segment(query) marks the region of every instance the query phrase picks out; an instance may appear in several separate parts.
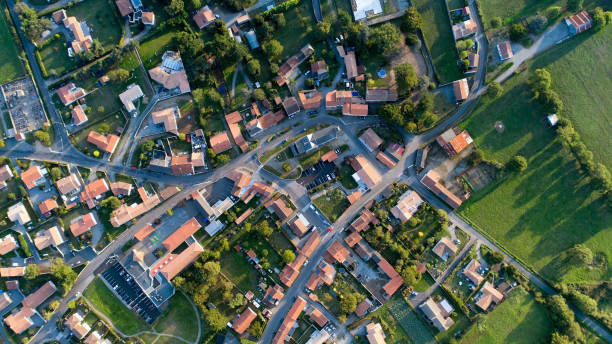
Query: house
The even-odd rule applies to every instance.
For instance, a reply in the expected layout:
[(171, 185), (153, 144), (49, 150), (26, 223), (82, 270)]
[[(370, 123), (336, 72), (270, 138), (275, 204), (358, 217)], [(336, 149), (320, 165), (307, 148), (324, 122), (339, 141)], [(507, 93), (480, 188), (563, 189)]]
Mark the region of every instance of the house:
[(50, 246), (56, 247), (65, 242), (65, 240), (61, 232), (57, 226), (53, 226), (45, 230), (39, 231), (34, 239), (34, 243), (37, 249), (40, 250), (44, 249)]
[(45, 283), (34, 292), (28, 295), (22, 302), (23, 307), (35, 309), (41, 305), (45, 301), (50, 297), (58, 290), (52, 281), (49, 281)]
[(167, 251), (171, 252), (175, 249), (181, 244), (189, 237), (196, 233), (201, 227), (200, 223), (193, 217), (187, 221), (162, 242), (162, 244)]
[(475, 21), (471, 19), (469, 19), (453, 25), (452, 29), (455, 41), (474, 35), (477, 31), (477, 25)]
[(388, 168), (390, 169), (396, 166), (396, 162), (389, 157), (388, 155), (381, 151), (379, 151), (376, 156), (377, 161), (378, 160)]
[(374, 215), (374, 214), (367, 209), (363, 209), (361, 215), (354, 221), (349, 225), (349, 230), (356, 232), (361, 232), (367, 230), (371, 224), (376, 225), (380, 222)]
[(368, 114), (368, 105), (366, 104), (357, 103), (351, 102), (352, 103), (345, 104), (343, 105), (342, 110), (342, 114), (346, 116), (367, 116)]
[(352, 176), (355, 181), (361, 186), (364, 186), (370, 189), (372, 188), (381, 181), (381, 177), (377, 170), (375, 169), (363, 155), (360, 154), (350, 159), (349, 162), (352, 167), (356, 172)]
[(4, 255), (15, 250), (18, 246), (17, 242), (12, 234), (10, 234), (0, 239), (0, 255)]
[(300, 107), (295, 97), (287, 97), (282, 103), (283, 108), (288, 116), (290, 117), (300, 111)]
[(440, 177), (434, 170), (430, 170), (421, 180), (421, 183), (425, 185), (429, 189), (449, 205), (455, 209), (459, 207), (465, 199), (469, 198), (469, 194), (463, 195), (461, 199), (458, 197), (445, 187), (440, 181)]
[(154, 124), (161, 124), (166, 132), (169, 132), (173, 134), (178, 136), (177, 118), (181, 118), (180, 111), (178, 106), (174, 106), (157, 111), (151, 113), (151, 117)]
[(331, 150), (321, 156), (320, 158), (322, 162), (331, 162), (335, 161), (338, 157), (337, 153), (335, 151)]
[(456, 101), (458, 103), (465, 101), (468, 98), (469, 94), (469, 90), (468, 83), (466, 78), (462, 78), (464, 79), (454, 81), (453, 84), (453, 88)]
[(116, 148), (119, 142), (119, 136), (111, 134), (104, 135), (94, 131), (90, 131), (87, 138), (87, 142), (92, 143), (105, 152), (112, 154)]
[(571, 35), (575, 35), (584, 32), (592, 27), (592, 20), (588, 13), (584, 10), (570, 17), (565, 18), (565, 22)]
[(27, 210), (24, 205), (23, 202), (19, 202), (8, 208), (7, 215), (10, 221), (15, 222), (13, 223), (18, 223), (23, 226), (31, 221), (30, 217)]
[(110, 222), (114, 227), (118, 227), (127, 222), (147, 212), (152, 209), (156, 206), (161, 202), (159, 197), (157, 194), (149, 195), (142, 186), (137, 189), (139, 194), (142, 201), (141, 203), (129, 205), (123, 204), (112, 212)]
[(272, 286), (267, 289), (265, 294), (262, 299), (262, 302), (269, 307), (272, 307), (278, 304), (280, 300), (284, 297), (284, 293), (283, 289), (280, 285), (276, 284), (276, 285), (272, 287)]
[(193, 17), (193, 19), (196, 24), (196, 25), (200, 30), (214, 22), (216, 18), (214, 14), (207, 4), (206, 6), (205, 6), (198, 11), (196, 13)]
[(94, 329), (90, 334), (83, 342), (85, 344), (111, 344), (111, 342), (107, 339), (102, 337), (98, 331)]
[(378, 148), (383, 142), (383, 139), (379, 137), (376, 133), (372, 128), (367, 128), (369, 129), (365, 130), (361, 136), (359, 136), (359, 140), (368, 150), (368, 151), (372, 152)]
[(62, 23), (63, 21), (67, 16), (66, 10), (65, 9), (61, 9), (52, 13), (52, 18), (55, 23), (58, 24)]
[(155, 228), (150, 224), (146, 224), (133, 236), (139, 241), (141, 241), (147, 237), (155, 231)]
[(372, 344), (385, 344), (385, 337), (386, 337), (383, 331), (381, 324), (379, 323), (378, 323), (371, 322), (366, 325), (366, 339), (367, 337), (369, 343)]
[(95, 208), (95, 200), (98, 200), (104, 194), (110, 190), (108, 185), (105, 179), (98, 179), (86, 185), (80, 195), (80, 201), (86, 203), (90, 209)]
[(116, 0), (115, 3), (120, 13), (121, 17), (126, 17), (133, 13), (134, 13), (134, 9), (132, 5), (130, 0)]
[(350, 254), (349, 250), (344, 247), (338, 240), (335, 240), (326, 252), (326, 255), (330, 257), (329, 261), (334, 261), (342, 264), (347, 258)]
[(359, 232), (353, 232), (345, 238), (345, 241), (347, 245), (351, 248), (352, 248), (359, 242), (363, 239)]
[(56, 183), (56, 187), (61, 195), (73, 195), (77, 193), (81, 188), (81, 184), (78, 177), (75, 173), (71, 173), (69, 176), (59, 179)]
[(67, 106), (73, 103), (77, 100), (87, 95), (83, 88), (78, 87), (73, 83), (71, 82), (57, 89), (56, 93), (64, 106)]
[(325, 106), (327, 111), (333, 111), (338, 109), (342, 109), (345, 104), (349, 104), (353, 102), (358, 102), (359, 100), (354, 98), (351, 91), (346, 91), (332, 90), (334, 91), (327, 92), (325, 96)]
[(249, 149), (248, 145), (241, 132), (240, 126), (236, 123), (230, 123), (232, 124), (228, 124), (229, 129), (233, 139), (236, 144), (241, 150), (244, 154)]
[(70, 226), (71, 233), (76, 237), (78, 237), (83, 234), (89, 231), (94, 226), (98, 223), (92, 212), (83, 215), (78, 217), (72, 220)]
[(182, 94), (190, 92), (190, 87), (180, 54), (178, 51), (167, 51), (163, 54), (161, 65), (149, 70), (149, 74), (152, 80), (162, 85), (166, 90)]
[(268, 211), (277, 215), (280, 221), (284, 221), (289, 218), (289, 216), (295, 211), (287, 204), (288, 202), (280, 196), (278, 196), (272, 200), (267, 201), (264, 206)]
[(21, 178), (27, 189), (31, 189), (37, 186), (45, 183), (45, 175), (47, 175), (47, 169), (38, 165), (36, 165), (31, 167), (25, 171), (21, 173)]
[(350, 80), (354, 78), (358, 75), (357, 71), (356, 58), (354, 49), (347, 51), (341, 46), (337, 46), (338, 53), (344, 60), (346, 72), (346, 78)]
[(66, 327), (72, 332), (77, 339), (81, 340), (88, 334), (91, 329), (89, 325), (82, 320), (84, 320), (82, 316), (79, 311), (77, 311), (67, 318), (65, 322)]
[(329, 72), (325, 61), (323, 60), (319, 60), (314, 62), (311, 64), (311, 71), (314, 77), (318, 80), (324, 80), (328, 78), (329, 74)]
[(42, 214), (46, 217), (48, 217), (51, 215), (51, 211), (57, 208), (58, 208), (58, 204), (54, 198), (49, 198), (38, 204), (39, 209), (41, 213)]
[(370, 300), (366, 298), (358, 305), (357, 306), (354, 312), (359, 318), (363, 318), (363, 317), (369, 310), (373, 305), (371, 301)]
[(499, 57), (501, 61), (504, 61), (509, 59), (513, 57), (513, 53), (511, 45), (509, 41), (505, 41), (496, 45), (496, 49)]
[(444, 332), (454, 324), (454, 321), (450, 317), (451, 312), (452, 314), (453, 309), (450, 305), (446, 299), (444, 299), (438, 303), (434, 301), (430, 296), (427, 300), (417, 307), (423, 312), (423, 313), (433, 326), (437, 328), (440, 332)]
[(4, 189), (7, 185), (6, 181), (13, 177), (14, 176), (11, 169), (8, 165), (3, 165), (0, 169), (0, 189)]
[(143, 11), (141, 15), (141, 22), (146, 26), (153, 26), (155, 23), (155, 16), (154, 12), (148, 11)]
[(245, 332), (252, 322), (257, 316), (257, 314), (249, 307), (247, 307), (244, 311), (244, 312), (240, 314), (236, 320), (232, 323), (232, 327), (237, 333), (241, 335)]
[(22, 266), (18, 267), (14, 267), (0, 268), (0, 277), (6, 278), (11, 277), (20, 277), (24, 276), (25, 272), (25, 266)]
[(171, 159), (171, 169), (173, 175), (189, 175), (194, 173), (194, 167), (191, 161), (190, 155), (173, 155)]
[(413, 190), (409, 190), (402, 194), (397, 204), (390, 210), (393, 216), (400, 220), (402, 223), (407, 221), (417, 212), (419, 207), (423, 202), (422, 198)]
[(233, 190), (232, 191), (232, 195), (237, 196), (235, 197), (240, 197), (245, 189), (251, 182), (251, 176), (248, 174), (238, 170), (230, 171), (226, 177), (234, 182)]
[(336, 275), (336, 271), (332, 265), (328, 263), (324, 260), (321, 260), (316, 269), (310, 277), (305, 286), (309, 291), (314, 291), (322, 284), (331, 285), (334, 280)]
[(312, 110), (321, 108), (322, 96), (322, 92), (315, 90), (309, 90), (307, 91), (301, 91), (298, 93), (298, 97), (302, 106), (303, 110)]
[(260, 132), (277, 124), (286, 118), (285, 111), (282, 109), (276, 112), (269, 112), (258, 117), (248, 122), (245, 127), (251, 136), (258, 134)]
[(481, 266), (480, 262), (476, 259), (472, 259), (465, 268), (464, 267), (463, 273), (467, 279), (468, 278), (475, 286), (481, 285), (480, 284), (484, 279), (484, 278), (479, 272), (479, 268), (480, 270)]
[(309, 258), (320, 243), (321, 237), (316, 231), (311, 234), (307, 240), (302, 246), (299, 250), (299, 253), (307, 258)]
[(38, 313), (35, 309), (23, 307), (16, 313), (12, 313), (4, 319), (5, 324), (16, 334), (20, 334), (28, 329), (35, 324), (31, 318)]
[(170, 253), (164, 258), (160, 259), (159, 264), (152, 269), (153, 275), (160, 273), (169, 281), (171, 280), (186, 268), (198, 259), (204, 250), (204, 249), (196, 239), (193, 243), (183, 250), (180, 254), (176, 255)]
[(385, 102), (394, 102), (398, 100), (398, 95), (397, 88), (393, 87), (367, 87), (366, 90), (366, 102), (370, 103), (370, 102), (374, 103)]
[(130, 183), (119, 181), (110, 184), (110, 188), (112, 192), (115, 196), (129, 196), (131, 193), (133, 189), (133, 185)]
[(477, 299), (476, 304), (479, 308), (486, 312), (488, 311), (492, 304), (499, 304), (503, 299), (503, 294), (492, 285), (491, 283), (487, 281), (480, 290), (479, 294), (474, 298)]
[[(225, 119), (228, 125), (238, 123), (243, 120), (242, 116), (241, 115), (238, 111), (235, 111), (225, 115)], [(256, 106), (256, 103), (253, 104)]]
[(74, 125), (80, 125), (88, 121), (88, 117), (86, 115), (82, 105), (76, 105), (71, 111), (71, 113)]
[(13, 301), (9, 294), (10, 293), (4, 292), (1, 294), (0, 295), (0, 311), (4, 310), (4, 308), (8, 307)]
[(315, 49), (309, 44), (307, 44), (303, 47), (302, 47), (298, 53), (292, 56), (279, 67), (278, 75), (275, 79), (278, 86), (282, 86), (287, 83), (290, 79), (298, 70), (298, 66), (311, 56)]
[(379, 270), (386, 274), (390, 279), (383, 287), (383, 295), (386, 299), (390, 299), (395, 293), (403, 284), (403, 279), (399, 274), (391, 265), (388, 261), (377, 256), (378, 261), (377, 263)]
[(272, 187), (267, 185), (260, 182), (254, 182), (250, 189), (241, 196), (241, 200), (245, 203), (248, 203), (255, 195), (259, 194), (265, 199), (271, 196), (276, 190)]
[(298, 296), (296, 300), (287, 313), (283, 320), (272, 341), (272, 344), (283, 344), (293, 327), (299, 316), (305, 307), (307, 303), (302, 297)]
[(209, 138), (210, 147), (216, 155), (223, 152), (231, 148), (232, 146), (231, 142), (230, 141), (227, 132), (223, 131)]
[(74, 16), (63, 18), (63, 24), (72, 34), (74, 39), (71, 43), (72, 50), (77, 54), (83, 52), (87, 51), (91, 49), (93, 45), (93, 41), (89, 31), (91, 31), (85, 22), (79, 22)]
[(135, 101), (144, 96), (144, 95), (139, 85), (132, 84), (126, 88), (128, 89), (119, 95), (120, 100), (128, 113), (133, 115), (137, 110), (134, 104)]
[(303, 237), (308, 231), (310, 226), (310, 224), (307, 219), (306, 219), (302, 213), (299, 213), (294, 219), (289, 222), (289, 226), (292, 230), (295, 235), (299, 237)]
[(306, 257), (300, 253), (296, 258), (296, 259), (286, 265), (281, 271), (279, 278), (281, 282), (287, 287), (291, 287), (297, 278), (299, 274), (301, 268), (306, 261)]
[(431, 250), (440, 258), (445, 261), (456, 253), (458, 248), (452, 241), (450, 237), (446, 236), (441, 238), (438, 242)]
[(313, 307), (312, 307), (308, 314), (311, 320), (319, 326), (319, 328), (323, 328), (329, 321), (323, 314), (322, 312), (317, 309)]
[(469, 53), (468, 58), (468, 68), (466, 72), (467, 73), (474, 73), (478, 70), (479, 58), (479, 54), (477, 53), (471, 52), (473, 53)]

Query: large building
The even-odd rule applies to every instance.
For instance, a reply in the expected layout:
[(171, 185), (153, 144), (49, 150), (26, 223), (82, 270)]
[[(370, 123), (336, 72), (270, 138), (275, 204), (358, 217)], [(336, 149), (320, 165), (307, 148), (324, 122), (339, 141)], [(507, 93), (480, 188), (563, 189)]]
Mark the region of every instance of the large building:
[(449, 205), (455, 209), (461, 205), (463, 201), (469, 197), (469, 194), (464, 195), (462, 198), (458, 197), (445, 187), (441, 182), (441, 178), (434, 170), (430, 170), (421, 180), (422, 185), (423, 184), (434, 193)]
[(119, 95), (120, 100), (129, 114), (134, 114), (138, 111), (134, 103), (134, 102), (145, 95), (139, 85), (132, 84), (128, 86), (127, 90), (120, 94)]
[(162, 85), (167, 90), (181, 94), (190, 92), (190, 88), (186, 73), (183, 65), (181, 57), (179, 52), (167, 51), (162, 55), (162, 64), (148, 71), (152, 80)]

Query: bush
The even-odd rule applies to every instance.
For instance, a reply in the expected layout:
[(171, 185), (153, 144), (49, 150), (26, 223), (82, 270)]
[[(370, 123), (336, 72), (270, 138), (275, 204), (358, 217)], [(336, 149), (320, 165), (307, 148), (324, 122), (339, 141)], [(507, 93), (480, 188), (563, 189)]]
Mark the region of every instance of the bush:
[(572, 12), (576, 12), (582, 9), (584, 0), (568, 0), (567, 3), (567, 5), (568, 11)]
[(528, 25), (529, 31), (536, 34), (541, 32), (545, 29), (548, 24), (548, 19), (544, 16), (540, 15), (536, 15), (528, 19)]
[(491, 27), (493, 28), (497, 28), (501, 26), (502, 22), (501, 18), (499, 17), (493, 17), (490, 22)]
[(509, 30), (509, 35), (511, 40), (515, 41), (519, 41), (525, 37), (526, 37), (527, 33), (527, 31), (525, 27), (521, 24), (512, 24)]
[(546, 17), (550, 20), (556, 19), (561, 13), (561, 7), (557, 6), (552, 6), (548, 8), (545, 13)]
[(416, 34), (412, 33), (410, 33), (406, 35), (406, 39), (405, 40), (407, 45), (412, 46), (413, 46), (418, 43), (420, 43), (420, 39), (419, 38)]
[(523, 156), (519, 155), (515, 155), (511, 160), (506, 163), (506, 167), (509, 171), (516, 172), (523, 172), (527, 167), (527, 162), (526, 160)]
[(29, 246), (28, 246), (26, 241), (23, 235), (19, 233), (18, 237), (18, 241), (20, 246), (23, 250), (27, 257), (31, 257), (32, 255), (32, 253)]
[(489, 84), (487, 91), (487, 95), (492, 98), (496, 98), (500, 96), (503, 91), (503, 87), (498, 83), (497, 82), (493, 82)]

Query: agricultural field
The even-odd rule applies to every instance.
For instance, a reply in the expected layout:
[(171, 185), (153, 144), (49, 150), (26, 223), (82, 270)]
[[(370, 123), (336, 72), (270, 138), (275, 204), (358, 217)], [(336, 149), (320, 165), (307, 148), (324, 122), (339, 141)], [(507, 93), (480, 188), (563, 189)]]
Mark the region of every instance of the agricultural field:
[[(588, 267), (577, 269), (568, 269), (568, 265), (558, 259), (563, 251), (578, 243), (584, 244), (603, 260), (612, 258), (612, 248), (608, 244), (612, 238), (612, 215), (604, 207), (599, 194), (593, 190), (585, 176), (577, 167), (575, 158), (564, 148), (553, 130), (546, 128), (542, 121), (544, 114), (539, 104), (532, 100), (532, 96), (526, 84), (526, 79), (536, 67), (541, 67), (543, 59), (554, 59), (554, 56), (545, 56), (528, 65), (526, 70), (515, 76), (505, 83), (503, 95), (494, 100), (484, 100), (460, 127), (469, 131), (477, 146), (483, 151), (486, 158), (503, 164), (518, 153), (527, 159), (528, 167), (524, 172), (493, 183), (472, 195), (458, 211), (462, 216), (501, 243), (505, 248), (551, 281), (578, 282), (605, 280), (611, 277), (607, 268)], [(500, 120), (504, 126), (503, 132), (495, 131), (494, 124)], [(553, 88), (558, 90), (556, 79)]]
[(2, 50), (2, 54), (0, 56), (0, 84), (13, 80), (24, 74), (23, 66), (19, 60), (19, 53), (12, 36), (9, 25), (4, 11), (0, 16), (0, 46)]
[(458, 57), (454, 46), (455, 44), (448, 17), (444, 0), (416, 0), (415, 5), (422, 16), (424, 24), (422, 30), (434, 64), (439, 76), (440, 83), (444, 84), (462, 78), (462, 75), (459, 70), (456, 62)]
[(412, 333), (409, 334), (406, 329), (401, 326), (399, 321), (391, 315), (390, 308), (391, 306), (395, 306), (396, 303), (406, 303), (400, 298), (396, 298), (382, 306), (368, 316), (367, 319), (371, 319), (373, 322), (377, 322), (383, 324), (383, 328), (390, 330), (385, 333), (386, 337), (386, 342), (393, 343), (420, 343), (422, 342), (417, 342), (411, 337)]
[(436, 341), (425, 324), (421, 321), (417, 315), (403, 299), (396, 298), (394, 302), (387, 306), (390, 314), (399, 324), (406, 334), (408, 334), (413, 343), (431, 344), (436, 343)]
[(504, 343), (534, 343), (546, 341), (552, 329), (553, 325), (547, 310), (544, 305), (537, 303), (532, 296), (523, 289), (519, 287), (511, 292), (508, 298), (499, 305), (490, 313), (477, 322), (465, 335), (462, 339), (461, 343), (485, 343), (489, 344)]

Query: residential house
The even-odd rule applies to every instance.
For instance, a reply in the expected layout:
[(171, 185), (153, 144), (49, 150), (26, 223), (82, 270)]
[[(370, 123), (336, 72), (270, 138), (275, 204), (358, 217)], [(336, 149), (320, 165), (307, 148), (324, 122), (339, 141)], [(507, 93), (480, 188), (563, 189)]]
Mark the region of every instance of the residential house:
[(300, 111), (300, 107), (296, 98), (294, 97), (287, 97), (282, 103), (283, 108), (288, 116), (290, 117)]
[(204, 249), (198, 241), (194, 240), (190, 245), (177, 255), (170, 253), (160, 260), (156, 266), (152, 270), (153, 276), (159, 272), (169, 281), (175, 277), (181, 272), (197, 260), (204, 251)]
[(239, 197), (242, 195), (246, 187), (250, 185), (251, 181), (251, 176), (244, 172), (238, 170), (230, 171), (226, 177), (234, 182), (233, 190), (232, 191), (232, 195)]
[(117, 181), (110, 184), (110, 188), (112, 192), (115, 196), (129, 196), (131, 193), (133, 189), (133, 185), (130, 183), (125, 182), (121, 181)]
[(353, 97), (352, 91), (346, 91), (332, 90), (334, 91), (327, 92), (325, 96), (325, 106), (327, 111), (333, 111), (338, 109), (342, 109), (345, 104), (349, 104), (353, 102), (359, 103), (361, 100), (356, 97)]
[(279, 87), (287, 83), (294, 74), (294, 73), (298, 72), (298, 66), (311, 56), (315, 49), (309, 44), (307, 44), (299, 50), (300, 52), (292, 56), (279, 67), (278, 75), (275, 79)]
[(310, 224), (307, 219), (306, 219), (302, 213), (299, 213), (293, 220), (289, 221), (289, 226), (292, 230), (295, 235), (299, 237), (303, 237), (308, 231), (310, 228)]
[(262, 301), (265, 305), (269, 307), (273, 307), (277, 305), (279, 302), (284, 296), (284, 291), (282, 287), (280, 285), (276, 284), (276, 285), (268, 287), (264, 296), (262, 299)]
[(397, 87), (367, 87), (366, 90), (366, 102), (371, 103), (389, 102), (393, 102), (397, 101), (398, 97)]
[(513, 51), (510, 42), (506, 40), (496, 45), (496, 49), (499, 57), (501, 61), (504, 61), (509, 59), (513, 57)]
[(295, 211), (289, 206), (287, 201), (279, 195), (275, 198), (266, 202), (263, 206), (270, 212), (276, 214), (281, 222), (287, 220), (291, 214)]
[(329, 74), (329, 72), (325, 61), (323, 60), (319, 60), (314, 62), (311, 64), (311, 71), (314, 77), (318, 80), (324, 80), (328, 78)]
[(356, 57), (354, 49), (352, 49), (349, 51), (345, 51), (344, 47), (341, 46), (337, 46), (338, 53), (344, 60), (346, 72), (346, 78), (350, 80), (351, 79), (355, 78), (358, 74), (357, 70)]
[(201, 224), (193, 217), (182, 225), (167, 238), (161, 243), (167, 251), (171, 252), (175, 249), (189, 237), (196, 233), (201, 227)]
[(378, 148), (383, 142), (383, 139), (379, 137), (376, 133), (372, 128), (369, 128), (363, 132), (361, 136), (359, 136), (359, 140), (368, 150), (368, 151), (372, 152)]
[(214, 14), (207, 4), (206, 6), (205, 6), (198, 11), (196, 13), (193, 17), (193, 19), (196, 24), (196, 25), (200, 30), (214, 22), (216, 18)]
[(468, 98), (469, 94), (469, 90), (468, 83), (466, 78), (462, 78), (464, 79), (454, 81), (453, 84), (453, 88), (456, 101), (458, 103), (465, 101)]
[(173, 175), (189, 175), (194, 173), (194, 167), (192, 163), (190, 155), (185, 154), (183, 155), (173, 155), (171, 159), (171, 169)]
[(445, 298), (440, 303), (436, 302), (430, 297), (418, 307), (423, 313), (433, 326), (437, 328), (441, 333), (447, 330), (455, 323), (450, 316), (453, 310), (453, 309)]
[(248, 328), (252, 322), (258, 315), (248, 306), (237, 318), (232, 324), (232, 328), (240, 335), (244, 333)]
[(121, 17), (127, 17), (131, 14), (134, 13), (134, 8), (130, 0), (115, 0), (115, 3), (120, 13)]
[(395, 143), (391, 143), (384, 152), (397, 162), (401, 159), (405, 150), (405, 149), (402, 145)]
[(328, 249), (325, 256), (331, 261), (334, 261), (341, 264), (345, 261), (350, 254), (349, 250), (344, 247), (338, 240), (335, 240), (332, 244)]
[(346, 116), (367, 116), (368, 114), (368, 105), (366, 104), (357, 103), (351, 102), (353, 103), (344, 104), (342, 108), (342, 114)]
[(258, 194), (262, 196), (265, 200), (275, 193), (275, 189), (272, 187), (267, 185), (260, 182), (254, 182), (250, 189), (241, 196), (241, 200), (245, 203), (248, 203), (254, 197)]
[(88, 121), (88, 117), (87, 117), (83, 107), (82, 105), (76, 105), (71, 111), (71, 113), (74, 125), (78, 126)]
[(18, 243), (17, 242), (12, 234), (8, 234), (10, 235), (7, 235), (1, 239), (0, 240), (0, 255), (4, 255), (14, 250), (18, 247)]
[(299, 316), (305, 307), (307, 303), (302, 297), (298, 296), (286, 315), (283, 320), (272, 341), (272, 344), (283, 344), (287, 338)]
[(441, 178), (439, 176), (434, 170), (430, 170), (421, 180), (421, 183), (425, 185), (429, 189), (443, 200), (449, 205), (455, 209), (459, 207), (465, 199), (466, 200), (469, 196), (469, 194), (464, 195), (460, 198), (458, 197), (449, 190), (440, 182)]
[(0, 311), (2, 311), (11, 304), (12, 304), (13, 301), (8, 292), (2, 292), (4, 293), (0, 294)]
[(366, 230), (369, 228), (370, 224), (377, 225), (379, 224), (379, 220), (375, 217), (373, 213), (367, 209), (363, 209), (361, 215), (354, 221), (349, 225), (349, 230), (356, 232), (361, 232)]
[(298, 97), (302, 106), (303, 110), (317, 110), (321, 107), (322, 97), (322, 92), (317, 90), (308, 90), (306, 91), (301, 91), (298, 93)]
[(74, 16), (63, 18), (63, 24), (72, 34), (74, 39), (71, 42), (71, 47), (73, 52), (77, 54), (83, 52), (87, 51), (91, 49), (93, 45), (93, 41), (89, 31), (91, 31), (85, 22), (79, 22)]
[(360, 154), (350, 159), (349, 162), (352, 167), (356, 172), (352, 176), (359, 186), (366, 187), (369, 189), (373, 188), (377, 184), (381, 181), (381, 177), (379, 173), (370, 163), (363, 155)]
[(21, 173), (21, 179), (27, 188), (27, 189), (31, 189), (37, 186), (45, 183), (45, 177), (48, 173), (45, 167), (41, 167), (40, 165), (34, 165), (25, 171)]
[(300, 249), (298, 251), (298, 255), (295, 260), (286, 265), (281, 272), (279, 276), (280, 281), (285, 285), (289, 287), (294, 283), (297, 278), (299, 274), (300, 269), (318, 246), (321, 238), (317, 232), (313, 232), (310, 236)]
[(0, 268), (0, 277), (6, 278), (13, 277), (20, 277), (24, 276), (25, 272), (25, 266), (22, 266), (18, 267), (12, 267)]
[[(8, 316), (3, 320), (14, 333), (19, 334), (27, 330), (34, 325), (33, 317), (42, 320), (42, 316), (37, 312), (36, 308), (39, 306), (52, 295), (57, 289), (53, 282), (48, 281), (35, 291), (27, 296), (22, 302), (23, 307), (19, 311)], [(3, 268), (0, 271), (0, 275), (5, 276), (2, 272)], [(25, 266), (19, 269), (25, 270)], [(12, 270), (16, 268), (8, 268)]]
[(236, 123), (230, 123), (232, 124), (228, 124), (229, 129), (233, 139), (236, 144), (241, 150), (243, 153), (247, 151), (248, 151), (249, 147), (241, 132), (240, 126)]
[(379, 151), (376, 156), (376, 159), (380, 161), (382, 163), (388, 168), (390, 169), (396, 166), (396, 162), (388, 156), (388, 155), (381, 151)]
[(88, 324), (84, 322), (84, 318), (79, 311), (77, 311), (67, 318), (65, 322), (66, 327), (70, 330), (77, 339), (82, 340), (90, 332), (91, 328)]
[(7, 215), (10, 221), (15, 222), (13, 223), (18, 223), (23, 226), (31, 221), (30, 217), (27, 210), (22, 202), (20, 202), (15, 204), (8, 208)]
[(417, 212), (419, 207), (423, 202), (422, 198), (413, 190), (409, 190), (400, 196), (397, 204), (391, 209), (391, 213), (398, 219), (403, 223), (407, 221)]
[(143, 11), (141, 15), (141, 22), (146, 26), (153, 26), (155, 23), (155, 16), (154, 12), (148, 11)]
[(441, 238), (438, 242), (432, 249), (435, 254), (443, 260), (445, 261), (456, 253), (458, 248), (453, 242), (451, 238), (447, 236)]
[(102, 338), (102, 337), (98, 331), (94, 330), (87, 337), (83, 342), (83, 344), (111, 344), (111, 342), (106, 338)]
[(57, 247), (65, 241), (62, 232), (57, 226), (53, 226), (45, 230), (39, 231), (34, 239), (34, 244), (38, 250), (42, 250), (50, 246)]
[(331, 150), (321, 156), (320, 158), (322, 162), (331, 162), (335, 161), (338, 157), (337, 153), (333, 150)]
[(58, 204), (54, 198), (49, 198), (38, 204), (39, 209), (41, 213), (44, 217), (48, 217), (51, 215), (51, 211), (58, 208)]
[(370, 300), (366, 298), (356, 307), (355, 311), (354, 311), (358, 318), (363, 318), (363, 317), (369, 310), (373, 305), (371, 301)]
[(63, 105), (67, 106), (73, 103), (86, 95), (86, 93), (83, 88), (78, 87), (73, 83), (71, 82), (59, 88), (56, 92), (59, 98)]
[(6, 187), (7, 187), (7, 181), (14, 176), (11, 169), (8, 165), (3, 165), (0, 169), (0, 190)]
[(74, 195), (79, 191), (81, 187), (81, 182), (80, 184), (79, 177), (74, 173), (72, 173), (68, 176), (60, 179), (56, 181), (56, 187), (61, 195), (65, 195), (69, 196)]
[(484, 277), (480, 274), (479, 269), (480, 271), (481, 266), (480, 262), (476, 259), (472, 259), (464, 269), (463, 272), (464, 276), (467, 278), (476, 286), (480, 285), (480, 284), (484, 279)]
[(157, 206), (161, 201), (158, 195), (156, 194), (149, 195), (143, 187), (139, 187), (137, 190), (139, 194), (142, 201), (141, 203), (129, 205), (123, 204), (112, 212), (110, 222), (114, 227), (118, 227), (139, 216), (147, 212)]
[(455, 41), (474, 35), (477, 31), (477, 25), (475, 21), (471, 19), (469, 19), (453, 25), (452, 29)]
[(378, 1), (359, 0), (355, 0), (351, 2), (351, 8), (355, 21), (363, 21), (367, 20), (367, 18), (379, 15), (383, 13), (383, 7), (382, 3)]
[(498, 290), (490, 282), (486, 281), (480, 290), (477, 296), (475, 297), (476, 301), (476, 305), (485, 312), (489, 310), (492, 304), (499, 304), (503, 299), (503, 294)]
[(157, 111), (151, 113), (151, 117), (154, 124), (162, 125), (165, 132), (168, 132), (178, 136), (179, 133), (177, 123), (177, 118), (180, 118), (181, 116), (178, 106), (174, 106)]
[(390, 280), (383, 286), (383, 295), (386, 299), (390, 299), (395, 293), (403, 284), (403, 279), (399, 274), (391, 265), (387, 260), (376, 256), (378, 268), (384, 273), (385, 273)]
[(70, 226), (71, 233), (76, 237), (78, 237), (87, 232), (94, 226), (98, 223), (94, 216), (93, 211), (84, 215), (78, 217), (72, 220)]
[(584, 10), (570, 17), (565, 18), (565, 22), (571, 35), (575, 35), (584, 32), (592, 27), (592, 20), (587, 11)]
[(245, 127), (248, 132), (251, 136), (258, 134), (260, 132), (277, 124), (286, 118), (285, 111), (282, 109), (276, 112), (269, 112), (262, 115), (248, 122)]
[(473, 53), (469, 53), (468, 58), (468, 68), (466, 72), (467, 73), (474, 73), (478, 70), (479, 58), (479, 54), (477, 53), (471, 52)]
[(190, 88), (186, 73), (183, 65), (181, 57), (179, 52), (171, 51), (167, 51), (162, 55), (162, 64), (148, 71), (152, 80), (162, 85), (166, 90), (182, 94), (190, 92)]
[(335, 279), (336, 273), (335, 268), (324, 260), (321, 260), (316, 269), (311, 276), (307, 282), (305, 286), (309, 291), (314, 291), (322, 284), (331, 285)]
[(132, 84), (128, 86), (127, 90), (120, 94), (119, 95), (120, 100), (128, 113), (132, 115), (136, 113), (137, 109), (134, 102), (145, 95), (139, 85)]
[(260, 47), (260, 45), (257, 39), (255, 31), (252, 29), (246, 33), (245, 36), (249, 45), (252, 50), (256, 49)]
[(103, 177), (102, 179), (98, 179), (86, 185), (80, 195), (80, 201), (86, 203), (90, 209), (94, 208), (96, 204), (95, 201), (101, 199), (102, 195), (109, 191), (110, 189), (106, 181)]
[(458, 128), (451, 128), (446, 131), (436, 138), (438, 143), (446, 152), (451, 158), (458, 154), (462, 151), (474, 141), (466, 130), (460, 132)]
[(299, 253), (307, 258), (309, 258), (320, 243), (321, 238), (319, 234), (315, 231), (314, 230), (307, 240), (302, 246), (299, 250)]
[(308, 313), (309, 316), (312, 321), (316, 324), (317, 324), (319, 328), (323, 328), (329, 321), (323, 314), (323, 313), (314, 307), (311, 307), (310, 311)]
[(120, 138), (114, 134), (110, 134), (104, 135), (94, 131), (90, 131), (87, 138), (88, 142), (93, 144), (105, 152), (112, 154), (116, 148), (119, 142)]
[(210, 147), (216, 155), (223, 152), (231, 148), (232, 146), (231, 142), (230, 141), (227, 132), (223, 131), (209, 138)]
[(386, 337), (383, 331), (381, 324), (379, 323), (378, 323), (371, 322), (366, 325), (366, 339), (367, 337), (369, 343), (372, 344), (385, 344), (385, 337)]

